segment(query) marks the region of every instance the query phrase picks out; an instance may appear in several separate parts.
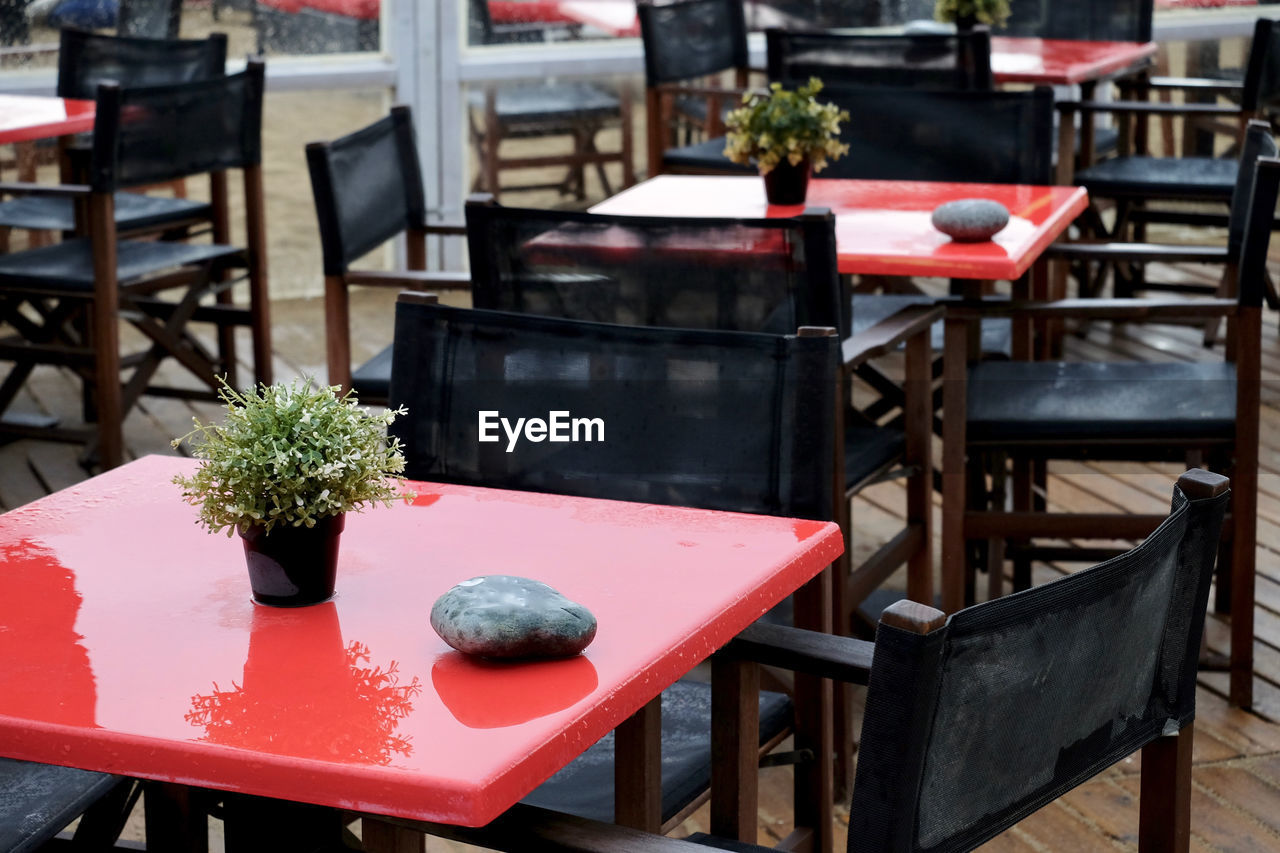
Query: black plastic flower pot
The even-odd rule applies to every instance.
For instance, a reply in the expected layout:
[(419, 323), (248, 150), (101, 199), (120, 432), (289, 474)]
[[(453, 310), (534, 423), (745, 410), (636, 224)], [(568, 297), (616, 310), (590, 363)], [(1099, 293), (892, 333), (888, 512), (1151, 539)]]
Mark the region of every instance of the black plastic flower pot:
[(340, 535), (345, 525), (345, 514), (339, 514), (318, 520), (314, 527), (277, 526), (267, 533), (259, 525), (241, 533), (254, 600), (263, 604), (282, 607), (299, 607), (327, 601), (334, 595)]
[(806, 158), (794, 166), (785, 159), (763, 176), (767, 202), (773, 205), (796, 205), (804, 203), (812, 170), (810, 161)]

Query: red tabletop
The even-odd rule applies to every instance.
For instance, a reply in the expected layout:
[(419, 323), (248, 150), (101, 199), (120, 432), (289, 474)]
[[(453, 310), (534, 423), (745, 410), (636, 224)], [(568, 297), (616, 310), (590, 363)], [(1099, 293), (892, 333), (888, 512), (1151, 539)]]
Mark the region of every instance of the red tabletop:
[[(404, 817), (480, 826), (494, 818), (833, 560), (843, 548), (838, 527), (825, 523), (423, 483), (414, 503), (349, 515), (341, 543), (337, 595), (325, 605), (283, 610), (251, 603), (241, 541), (205, 532), (169, 478), (194, 463), (170, 457), (148, 457), (0, 516), (0, 755)], [(448, 648), (428, 626), (432, 601), (459, 581), (489, 573), (520, 574), (545, 581), (595, 612), (599, 633), (584, 654), (569, 660), (501, 664), (474, 660)]]
[(44, 96), (33, 96), (0, 94), (0, 144), (22, 142), (88, 131), (93, 128), (95, 103), (89, 100), (78, 100)]
[(991, 39), (992, 47), (991, 65), (996, 83), (1022, 83), (1052, 85), (1071, 85), (1095, 81), (1146, 64), (1157, 52), (1157, 43), (1080, 41), (1075, 40), (996, 36)]
[[(1021, 275), (1087, 206), (1087, 196), (1082, 187), (816, 179), (810, 183), (806, 206), (773, 206), (766, 203), (760, 177), (662, 175), (637, 185), (591, 208), (591, 212), (630, 215), (691, 216), (750, 218), (797, 215), (805, 208), (829, 208), (835, 213), (838, 262), (840, 272), (900, 276), (934, 276), (977, 279), (1014, 279)], [(931, 226), (931, 213), (940, 203), (963, 198), (988, 198), (1004, 204), (1011, 213), (1010, 223), (989, 242), (957, 243)]]

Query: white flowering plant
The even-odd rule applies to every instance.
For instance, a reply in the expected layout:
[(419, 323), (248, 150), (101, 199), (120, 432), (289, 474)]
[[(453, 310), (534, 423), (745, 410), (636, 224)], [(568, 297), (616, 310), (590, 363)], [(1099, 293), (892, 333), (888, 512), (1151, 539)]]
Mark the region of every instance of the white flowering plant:
[(941, 22), (955, 22), (959, 19), (968, 17), (980, 24), (1000, 26), (1006, 22), (1011, 13), (1009, 0), (937, 0), (935, 7), (935, 19)]
[(193, 431), (171, 442), (176, 447), (187, 440), (201, 467), (191, 476), (175, 476), (173, 482), (182, 487), (184, 500), (200, 508), (200, 522), (212, 532), (226, 530), (228, 535), (260, 524), (268, 532), (275, 526), (313, 527), (318, 520), (374, 504), (388, 505), (396, 498), (412, 499), (413, 494), (404, 489), (404, 458), (398, 439), (387, 435), (386, 427), (405, 412), (404, 407), (379, 413), (360, 407), (353, 391), (339, 396), (339, 387), (320, 386), (309, 378), (288, 384), (263, 385), (241, 393), (224, 384), (219, 394), (228, 406), (223, 425), (204, 424), (195, 418)]
[(785, 158), (793, 166), (808, 158), (815, 172), (821, 172), (829, 160), (835, 160), (847, 153), (850, 147), (838, 141), (840, 122), (849, 120), (849, 113), (830, 103), (819, 103), (815, 97), (823, 86), (821, 79), (812, 76), (807, 84), (793, 91), (785, 90), (779, 82), (771, 84), (769, 94), (748, 93), (743, 96), (744, 106), (730, 112), (726, 118), (727, 142), (724, 153), (732, 162), (746, 164), (754, 160), (761, 174), (767, 174)]

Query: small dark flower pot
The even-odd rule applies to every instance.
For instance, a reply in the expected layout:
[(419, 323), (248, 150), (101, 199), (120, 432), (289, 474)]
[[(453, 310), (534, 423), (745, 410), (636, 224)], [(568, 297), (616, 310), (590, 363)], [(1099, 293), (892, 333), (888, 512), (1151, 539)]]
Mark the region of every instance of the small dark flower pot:
[(763, 176), (767, 201), (773, 205), (796, 205), (804, 203), (812, 169), (809, 159), (802, 160), (798, 165), (792, 165), (785, 159)]
[(254, 600), (263, 604), (284, 607), (298, 607), (324, 602), (334, 595), (340, 535), (345, 525), (345, 516), (340, 514), (319, 520), (314, 527), (275, 526), (266, 534), (260, 526), (241, 533)]
[(978, 23), (976, 15), (972, 14), (958, 15), (955, 21), (957, 32), (962, 33), (970, 33), (975, 29)]

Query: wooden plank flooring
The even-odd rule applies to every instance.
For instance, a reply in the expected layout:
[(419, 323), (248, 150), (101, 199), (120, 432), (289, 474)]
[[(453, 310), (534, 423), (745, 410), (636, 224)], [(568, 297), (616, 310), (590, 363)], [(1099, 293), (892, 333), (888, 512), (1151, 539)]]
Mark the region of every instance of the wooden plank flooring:
[[(1198, 851), (1280, 851), (1280, 340), (1275, 312), (1266, 314), (1259, 520), (1256, 707), (1252, 713), (1230, 708), (1225, 701), (1225, 673), (1202, 674), (1194, 755), (1193, 848)], [(1123, 762), (1020, 824), (983, 848), (998, 851), (1136, 850), (1138, 758)], [(1148, 512), (1165, 512), (1177, 466), (1127, 463), (1072, 463), (1052, 466), (1050, 492), (1053, 502), (1062, 509), (1108, 506)], [(73, 446), (23, 440), (0, 446), (0, 510), (15, 507), (86, 478)], [(1200, 347), (1198, 329), (1182, 328), (1154, 330), (1097, 325), (1068, 345), (1080, 357), (1169, 358), (1192, 360), (1221, 357)], [(318, 299), (273, 304), (277, 376), (323, 375), (322, 305)], [(126, 447), (130, 459), (150, 453), (176, 454), (168, 441), (190, 430), (191, 417), (218, 417), (218, 406), (146, 397), (126, 421)], [(893, 525), (903, 505), (902, 485), (891, 481), (874, 488), (855, 501), (855, 550), (868, 553)], [(27, 386), (16, 409), (52, 414), (74, 423), (79, 417), (79, 387), (71, 376), (61, 371), (42, 368)], [(390, 339), (393, 294), (363, 291), (353, 303), (357, 355), (369, 356)], [(762, 843), (784, 837), (790, 827), (788, 769), (764, 770), (760, 825)], [(1229, 625), (1215, 616), (1207, 628), (1209, 647), (1225, 652)], [(692, 817), (676, 834), (705, 829), (706, 808)], [(1044, 581), (1068, 569), (1064, 566), (1038, 565), (1037, 578)], [(466, 849), (459, 845), (432, 840), (430, 850)], [(839, 809), (836, 828), (842, 835), (848, 820), (847, 809)]]

